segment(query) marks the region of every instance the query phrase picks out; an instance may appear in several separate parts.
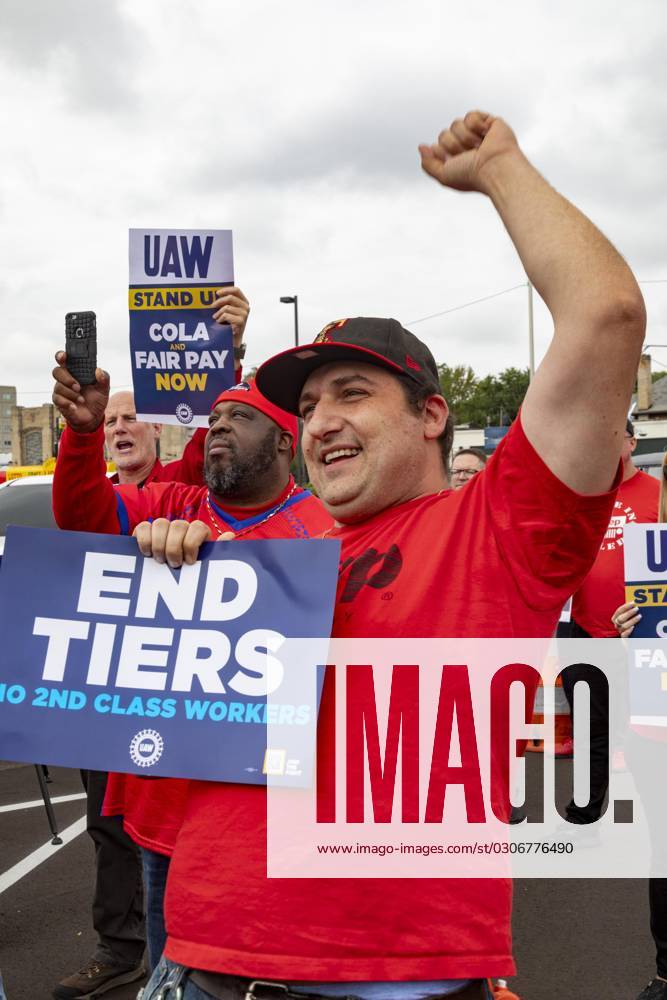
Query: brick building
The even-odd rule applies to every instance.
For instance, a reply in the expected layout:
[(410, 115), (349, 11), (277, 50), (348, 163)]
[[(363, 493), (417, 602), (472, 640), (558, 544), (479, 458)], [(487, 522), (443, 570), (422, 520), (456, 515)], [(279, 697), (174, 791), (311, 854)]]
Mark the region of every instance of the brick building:
[(7, 455), (11, 453), (12, 449), (12, 417), (13, 411), (16, 406), (16, 387), (12, 386), (0, 386), (0, 454)]
[(11, 452), (13, 465), (40, 465), (55, 454), (55, 447), (58, 435), (58, 412), (52, 404), (43, 404), (42, 406), (32, 407), (12, 406)]

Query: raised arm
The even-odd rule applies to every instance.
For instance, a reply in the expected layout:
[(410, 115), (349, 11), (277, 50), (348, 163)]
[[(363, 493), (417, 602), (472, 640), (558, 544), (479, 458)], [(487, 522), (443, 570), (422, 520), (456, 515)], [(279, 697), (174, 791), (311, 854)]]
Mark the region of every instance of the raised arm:
[(53, 506), (56, 523), (63, 529), (111, 533), (119, 533), (115, 491), (106, 475), (106, 465), (104, 461), (104, 443), (103, 420), (109, 394), (109, 378), (106, 372), (97, 369), (95, 384), (80, 387), (65, 367), (66, 355), (59, 351), (56, 355), (57, 367), (52, 371), (55, 383), (52, 399), (67, 424), (60, 442), (53, 484)]
[(588, 219), (549, 185), (521, 152), (513, 132), (502, 119), (472, 111), (442, 132), (433, 146), (419, 146), (424, 170), (444, 185), (463, 191), (477, 191), (490, 197), (516, 247), (528, 277), (549, 308), (554, 321), (554, 338), (528, 390), (520, 416), (528, 439), (554, 474), (574, 491), (591, 494), (609, 489), (619, 462), (624, 428), (645, 330), (645, 310), (641, 293), (629, 267), (610, 243)]

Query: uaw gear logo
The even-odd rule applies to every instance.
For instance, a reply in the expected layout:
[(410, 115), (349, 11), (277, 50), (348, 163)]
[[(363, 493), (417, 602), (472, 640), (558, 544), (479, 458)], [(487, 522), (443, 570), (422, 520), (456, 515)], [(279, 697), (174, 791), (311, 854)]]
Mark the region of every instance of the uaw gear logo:
[(625, 506), (617, 500), (614, 505), (613, 512), (601, 546), (601, 551), (612, 551), (623, 546), (624, 542), (623, 535), (624, 529), (627, 524), (635, 523), (637, 519), (636, 513), (631, 507)]
[(142, 768), (149, 768), (158, 762), (162, 755), (164, 747), (164, 742), (160, 734), (156, 730), (150, 729), (145, 729), (138, 732), (130, 742), (129, 751), (132, 762)]
[(193, 416), (193, 410), (187, 403), (181, 402), (176, 406), (175, 414), (180, 423), (185, 424), (191, 423)]
[(328, 324), (322, 329), (313, 342), (314, 343), (330, 343), (335, 341), (335, 338), (330, 335), (330, 332), (335, 329), (340, 329), (347, 323), (348, 319), (341, 319), (343, 320), (334, 321)]

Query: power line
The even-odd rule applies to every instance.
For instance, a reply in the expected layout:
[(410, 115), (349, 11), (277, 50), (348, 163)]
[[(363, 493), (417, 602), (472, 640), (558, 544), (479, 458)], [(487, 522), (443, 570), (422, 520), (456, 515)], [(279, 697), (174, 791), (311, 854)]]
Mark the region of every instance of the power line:
[(526, 283), (522, 283), (497, 292), (459, 305), (428, 316), (413, 320), (408, 321), (408, 325), (410, 326), (469, 307), (498, 297), (522, 288), (526, 289)]
[[(525, 282), (497, 292), (447, 309), (425, 317), (408, 321), (408, 325), (413, 325), (469, 307), (495, 298), (527, 286)], [(663, 283), (667, 284), (667, 279), (640, 279), (637, 284), (648, 284)]]
[[(408, 321), (408, 326), (414, 325), (467, 308), (471, 306), (485, 302), (515, 291), (519, 289), (527, 287), (527, 283), (520, 283), (520, 284), (504, 289), (486, 296), (481, 297), (421, 318)], [(16, 395), (42, 395), (47, 394), (49, 390), (18, 390)], [(638, 284), (651, 284), (662, 283), (667, 284), (667, 279), (638, 279)], [(118, 391), (126, 389), (132, 390), (133, 386), (126, 384), (114, 387), (114, 391)]]

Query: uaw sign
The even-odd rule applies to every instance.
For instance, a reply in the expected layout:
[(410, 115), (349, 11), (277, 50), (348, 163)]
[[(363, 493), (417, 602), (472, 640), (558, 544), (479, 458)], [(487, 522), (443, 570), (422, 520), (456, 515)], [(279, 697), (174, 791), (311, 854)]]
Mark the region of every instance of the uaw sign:
[[(267, 770), (276, 775), (275, 760), (281, 758), (286, 783), (298, 785), (310, 781), (312, 763), (291, 748), (303, 746), (302, 729), (315, 726), (316, 702), (291, 686), (289, 701), (279, 696), (291, 667), (280, 654), (288, 635), (322, 639), (322, 663), (326, 661), (338, 567), (339, 543), (330, 541), (285, 540), (206, 544), (197, 563), (175, 570), (141, 555), (133, 538), (10, 527), (0, 573), (0, 631), (3, 653), (0, 669), (0, 758), (134, 773), (264, 784)], [(267, 747), (267, 725), (277, 743)]]
[(667, 727), (667, 525), (627, 525), (624, 531), (625, 585), (625, 600), (636, 605), (642, 617), (633, 630), (629, 657), (631, 719), (632, 723)]
[(211, 315), (218, 288), (233, 284), (232, 232), (228, 230), (132, 230), (129, 237), (129, 270), (130, 350), (137, 415), (140, 420), (205, 427), (212, 404), (218, 394), (234, 383), (234, 364), (231, 326), (216, 324)]

